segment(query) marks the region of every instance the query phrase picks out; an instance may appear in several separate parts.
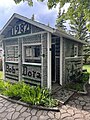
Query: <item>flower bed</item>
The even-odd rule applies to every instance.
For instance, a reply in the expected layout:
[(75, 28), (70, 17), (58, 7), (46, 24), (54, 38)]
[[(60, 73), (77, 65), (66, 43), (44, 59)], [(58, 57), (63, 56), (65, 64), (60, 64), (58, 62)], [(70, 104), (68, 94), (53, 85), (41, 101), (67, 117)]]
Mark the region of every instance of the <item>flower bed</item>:
[(57, 100), (53, 99), (50, 94), (50, 91), (45, 88), (40, 88), (38, 85), (37, 87), (31, 86), (27, 84), (26, 84), (23, 82), (19, 82), (12, 84), (10, 82), (6, 82), (2, 80), (0, 80), (0, 93), (3, 95), (7, 96), (12, 99), (14, 99), (18, 101), (18, 100), (22, 102), (24, 102), (30, 105), (44, 106), (47, 107), (55, 107), (59, 105), (57, 104), (59, 104)]

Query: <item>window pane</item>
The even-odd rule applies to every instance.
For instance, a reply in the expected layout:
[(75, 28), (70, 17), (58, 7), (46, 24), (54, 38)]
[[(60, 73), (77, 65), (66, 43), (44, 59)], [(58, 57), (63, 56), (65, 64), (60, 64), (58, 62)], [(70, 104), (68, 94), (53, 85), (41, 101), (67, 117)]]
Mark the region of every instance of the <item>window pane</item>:
[(29, 46), (24, 46), (25, 56), (24, 54), (25, 58), (24, 56), (25, 60), (23, 61), (27, 62), (40, 63), (41, 61), (41, 45), (33, 45)]
[(78, 56), (78, 46), (74, 46), (74, 56)]
[(41, 49), (40, 51), (40, 46), (36, 46), (35, 49), (35, 57), (40, 57), (40, 53)]
[(26, 50), (26, 55), (27, 57), (31, 57), (32, 55), (32, 48), (30, 47), (26, 47), (25, 52)]
[(6, 60), (9, 61), (18, 61), (18, 46), (10, 46), (6, 47)]

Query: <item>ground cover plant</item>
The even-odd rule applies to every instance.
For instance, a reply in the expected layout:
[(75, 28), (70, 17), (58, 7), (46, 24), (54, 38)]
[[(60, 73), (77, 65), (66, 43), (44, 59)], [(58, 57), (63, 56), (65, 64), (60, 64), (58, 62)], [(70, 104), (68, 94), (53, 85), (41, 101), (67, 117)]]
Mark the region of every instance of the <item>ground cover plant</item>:
[(51, 107), (58, 106), (58, 101), (52, 98), (51, 94), (50, 96), (50, 91), (48, 89), (44, 88), (40, 88), (40, 86), (34, 87), (36, 86), (31, 86), (23, 82), (19, 82), (12, 84), (10, 82), (6, 82), (2, 80), (0, 80), (0, 93), (13, 99), (19, 100), (27, 103), (33, 105), (38, 105), (42, 106)]

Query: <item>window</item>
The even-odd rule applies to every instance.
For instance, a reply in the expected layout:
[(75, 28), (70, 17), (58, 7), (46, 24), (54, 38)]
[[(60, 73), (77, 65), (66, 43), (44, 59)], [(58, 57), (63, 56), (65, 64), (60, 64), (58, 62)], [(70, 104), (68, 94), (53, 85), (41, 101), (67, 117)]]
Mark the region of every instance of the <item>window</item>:
[(6, 60), (9, 61), (18, 61), (18, 46), (7, 46), (6, 49)]
[(24, 57), (25, 58), (24, 62), (31, 62), (40, 63), (41, 61), (41, 45), (32, 45), (30, 46), (24, 46), (24, 52), (25, 50)]
[(78, 56), (78, 46), (74, 46), (74, 55), (75, 57)]

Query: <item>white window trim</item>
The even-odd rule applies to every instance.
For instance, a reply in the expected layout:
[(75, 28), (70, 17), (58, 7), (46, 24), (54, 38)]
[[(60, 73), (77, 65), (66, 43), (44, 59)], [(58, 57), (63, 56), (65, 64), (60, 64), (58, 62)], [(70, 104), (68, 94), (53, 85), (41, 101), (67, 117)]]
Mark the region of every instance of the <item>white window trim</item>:
[(29, 63), (23, 62), (23, 64), (28, 65), (39, 66), (41, 66), (41, 63)]

